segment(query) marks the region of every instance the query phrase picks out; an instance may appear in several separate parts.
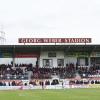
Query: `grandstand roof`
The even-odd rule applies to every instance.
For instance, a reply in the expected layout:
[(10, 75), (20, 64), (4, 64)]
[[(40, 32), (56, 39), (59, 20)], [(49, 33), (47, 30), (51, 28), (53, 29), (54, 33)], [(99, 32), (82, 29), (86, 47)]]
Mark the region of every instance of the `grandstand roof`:
[(57, 51), (61, 50), (68, 51), (84, 51), (89, 52), (96, 51), (96, 52), (100, 51), (100, 45), (0, 45), (0, 49), (3, 50), (7, 50), (8, 52), (9, 48), (11, 51), (11, 49), (15, 49), (16, 51), (19, 50), (23, 50), (23, 48), (26, 52), (27, 50), (30, 51), (35, 51), (46, 50), (44, 51), (49, 50), (56, 51), (57, 49)]

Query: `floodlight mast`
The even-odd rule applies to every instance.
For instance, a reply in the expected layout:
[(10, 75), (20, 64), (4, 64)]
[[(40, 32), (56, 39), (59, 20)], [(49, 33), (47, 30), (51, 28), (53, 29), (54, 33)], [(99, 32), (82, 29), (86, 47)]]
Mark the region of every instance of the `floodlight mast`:
[(6, 41), (5, 36), (5, 32), (0, 31), (0, 45), (4, 45)]
[(4, 45), (6, 41), (5, 34), (5, 32), (3, 30), (3, 26), (1, 24), (0, 33), (0, 45)]

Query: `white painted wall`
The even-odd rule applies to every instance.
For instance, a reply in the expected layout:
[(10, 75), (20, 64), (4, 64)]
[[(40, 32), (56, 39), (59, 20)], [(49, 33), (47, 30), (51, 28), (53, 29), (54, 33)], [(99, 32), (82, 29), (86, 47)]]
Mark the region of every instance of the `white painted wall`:
[(0, 58), (0, 64), (11, 64), (11, 61), (14, 59), (10, 58)]
[(57, 67), (57, 59), (64, 59), (64, 52), (62, 51), (53, 51), (56, 52), (56, 57), (48, 57), (48, 53), (51, 51), (41, 51), (40, 56), (40, 62), (39, 63), (40, 67), (43, 67), (43, 59), (52, 59), (53, 61), (53, 67)]
[(80, 62), (80, 66), (83, 66), (81, 65), (85, 66), (85, 58), (80, 58), (79, 62), (80, 60), (79, 64)]
[(22, 64), (22, 63), (24, 64), (28, 64), (32, 63), (34, 67), (36, 64), (37, 58), (15, 58), (15, 63), (18, 64)]
[[(32, 63), (34, 67), (36, 64), (37, 58), (15, 58), (15, 63), (18, 64), (23, 64), (21, 63), (25, 64), (29, 64)], [(11, 64), (11, 61), (13, 61), (13, 58), (0, 58), (0, 64)]]
[(77, 58), (78, 57), (72, 57), (74, 56), (70, 57), (65, 56), (65, 65), (70, 63), (74, 63), (76, 66)]

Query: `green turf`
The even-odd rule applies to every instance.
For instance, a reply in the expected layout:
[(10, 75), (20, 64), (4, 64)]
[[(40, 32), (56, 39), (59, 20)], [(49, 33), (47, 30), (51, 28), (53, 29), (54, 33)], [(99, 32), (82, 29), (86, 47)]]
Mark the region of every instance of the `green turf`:
[(100, 100), (100, 89), (67, 89), (65, 90), (22, 90), (6, 91), (0, 91), (0, 100)]

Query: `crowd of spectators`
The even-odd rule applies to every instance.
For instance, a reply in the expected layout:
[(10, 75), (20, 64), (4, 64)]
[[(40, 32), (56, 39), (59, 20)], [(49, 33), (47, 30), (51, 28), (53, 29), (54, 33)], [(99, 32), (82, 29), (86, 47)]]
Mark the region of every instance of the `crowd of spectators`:
[(31, 81), (28, 83), (34, 85), (32, 86), (43, 85), (50, 85), (51, 84), (49, 80), (44, 81), (40, 80), (33, 80), (35, 81)]
[(100, 80), (84, 80), (86, 81), (82, 80), (70, 80), (69, 83), (71, 85), (77, 85), (90, 84), (100, 84)]
[[(100, 75), (100, 66), (94, 66), (86, 67), (88, 66), (84, 67), (81, 66), (77, 68), (78, 73), (79, 73), (82, 78), (85, 78), (93, 76), (94, 77), (98, 77), (98, 75)], [(99, 76), (99, 77), (100, 77), (100, 76)]]
[[(50, 80), (44, 80), (46, 81), (40, 80), (33, 80), (32, 82), (32, 79), (29, 83), (24, 83), (24, 85), (22, 81), (7, 81), (9, 82), (5, 81), (0, 81), (0, 86), (28, 86), (28, 84), (30, 85), (31, 84), (33, 86), (40, 86), (45, 85), (43, 86), (50, 85), (59, 85), (60, 84), (59, 80), (55, 79), (50, 82)], [(95, 84), (100, 84), (100, 80), (70, 80), (69, 83), (69, 85), (82, 85)]]
[(20, 82), (14, 81), (8, 81), (10, 82), (4, 81), (0, 81), (0, 86), (21, 86), (22, 84), (21, 80)]
[(70, 85), (74, 85), (77, 84), (75, 85), (81, 84), (79, 85), (85, 84), (89, 84), (89, 81), (77, 80), (70, 80), (69, 83)]
[(60, 77), (58, 78), (64, 78), (62, 79), (69, 78), (75, 78), (77, 72), (82, 78), (87, 78), (94, 75), (100, 75), (100, 66), (76, 66), (72, 63), (68, 64), (66, 64), (66, 67), (48, 67), (50, 68), (42, 67), (43, 68), (39, 67), (33, 67), (32, 64), (15, 64), (15, 67), (13, 67), (13, 64), (7, 64), (9, 65), (4, 64), (0, 65), (0, 78), (3, 79), (27, 79), (28, 77), (27, 73), (30, 71), (32, 72), (31, 78), (34, 79), (50, 79), (51, 77), (51, 75), (56, 75)]
[(13, 67), (13, 64), (7, 64), (9, 65), (5, 64), (1, 64), (0, 67), (0, 78), (3, 79), (25, 79), (29, 77), (26, 75), (28, 71), (32, 71), (32, 64), (18, 64), (20, 65), (16, 64), (15, 63), (15, 67)]

